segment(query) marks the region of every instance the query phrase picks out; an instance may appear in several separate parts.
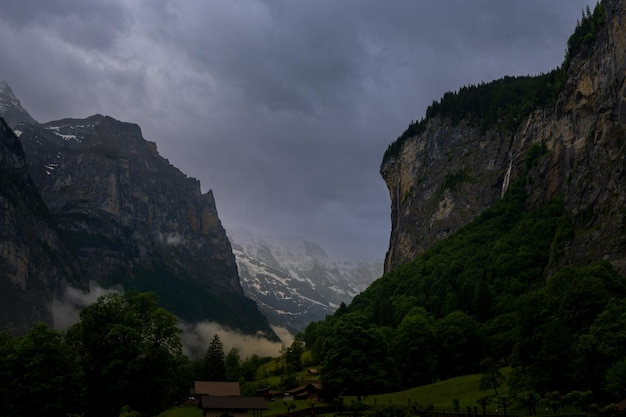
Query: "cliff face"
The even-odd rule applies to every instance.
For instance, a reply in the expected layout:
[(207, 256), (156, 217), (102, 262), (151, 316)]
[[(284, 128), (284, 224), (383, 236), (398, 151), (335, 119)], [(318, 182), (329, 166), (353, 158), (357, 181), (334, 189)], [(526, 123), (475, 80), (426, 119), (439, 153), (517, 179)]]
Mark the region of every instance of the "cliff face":
[(392, 231), (385, 266), (386, 272), (412, 259), (434, 243), (466, 224), (500, 198), (510, 182), (523, 174), (528, 149), (533, 144), (541, 144), (548, 150), (528, 174), (526, 187), (530, 196), (529, 206), (537, 206), (558, 195), (562, 195), (576, 233), (567, 246), (565, 257), (559, 262), (581, 264), (603, 259), (610, 260), (622, 273), (626, 273), (626, 180), (624, 169), (626, 154), (626, 14), (623, 0), (603, 1), (605, 23), (596, 34), (593, 43), (571, 59), (567, 79), (556, 104), (536, 109), (513, 131), (495, 127), (483, 133), (465, 120), (453, 127), (448, 119), (436, 117), (427, 121), (425, 131), (404, 141), (397, 155), (385, 160), (381, 166), (381, 173), (389, 189), (391, 200)]
[(157, 292), (161, 305), (188, 322), (213, 321), (248, 334), (265, 333), (270, 339), (278, 339), (255, 303), (244, 295), (231, 246), (220, 221), (212, 191), (202, 194), (199, 181), (188, 177), (158, 154), (156, 144), (143, 139), (139, 126), (97, 114), (85, 119), (65, 119), (44, 124), (37, 123), (22, 106), (6, 83), (0, 81), (0, 115), (9, 117), (11, 129), (2, 122), (0, 137), (0, 289), (4, 296), (0, 308), (0, 325), (22, 334), (37, 320), (52, 324), (51, 303), (68, 285), (88, 292), (91, 283), (107, 287), (121, 287), (125, 290)]
[[(55, 215), (80, 251), (84, 266), (90, 276), (105, 278), (116, 273), (131, 270), (134, 265), (157, 261), (152, 257), (171, 257), (175, 264), (187, 269), (187, 262), (194, 261), (191, 275), (200, 282), (207, 281), (238, 294), (242, 293), (230, 244), (220, 223), (212, 193), (201, 194), (198, 180), (187, 177), (158, 154), (155, 144), (144, 140), (137, 125), (117, 121), (109, 117), (96, 115), (84, 120), (67, 119), (40, 125), (18, 125), (32, 176), (49, 208)], [(186, 255), (181, 258), (168, 255), (173, 249)], [(125, 247), (121, 252), (117, 244)]]
[(87, 285), (81, 278), (78, 262), (62, 240), (51, 215), (29, 175), (22, 147), (12, 130), (0, 118), (0, 291), (2, 298), (0, 305), (0, 325), (20, 334), (26, 332), (34, 322), (40, 321), (52, 323), (52, 314), (49, 308), (55, 296), (68, 285), (86, 290)]
[(219, 219), (212, 191), (202, 194), (199, 181), (185, 175), (158, 154), (156, 145), (143, 139), (140, 129), (137, 125), (118, 121), (107, 116), (95, 115), (83, 120), (65, 119), (44, 124), (21, 123), (16, 126), (32, 178), (72, 249), (80, 260), (84, 276), (104, 286), (122, 285), (125, 290), (156, 291), (163, 306), (187, 321), (211, 320), (248, 333), (264, 332), (273, 335), (266, 320), (253, 302), (244, 296), (231, 246)]

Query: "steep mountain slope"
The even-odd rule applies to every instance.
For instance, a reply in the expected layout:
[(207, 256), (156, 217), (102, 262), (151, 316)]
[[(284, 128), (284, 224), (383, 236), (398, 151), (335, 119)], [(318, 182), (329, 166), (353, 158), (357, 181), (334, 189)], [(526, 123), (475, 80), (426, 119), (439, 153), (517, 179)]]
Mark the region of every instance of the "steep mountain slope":
[(527, 406), (531, 415), (537, 403), (556, 398), (572, 398), (584, 391), (589, 403), (614, 409), (625, 393), (626, 321), (626, 106), (626, 0), (604, 0), (593, 12), (587, 11), (568, 43), (568, 52), (562, 68), (536, 77), (510, 77), (449, 93), (429, 107), (425, 118), (414, 124), (387, 149), (380, 169), (391, 195), (393, 227), (384, 275), (326, 321), (311, 324), (305, 331), (305, 342), (322, 361), (321, 380), (327, 389), (353, 394), (399, 390), (458, 375), (496, 370), (504, 363), (513, 369), (507, 380), (509, 397)]
[[(276, 338), (266, 319), (260, 312), (254, 302), (244, 296), (231, 247), (218, 216), (212, 192), (202, 193), (198, 181), (185, 175), (158, 154), (155, 143), (144, 140), (139, 126), (99, 114), (85, 119), (65, 119), (44, 124), (32, 123), (25, 116), (14, 127), (23, 146), (30, 174), (57, 225), (80, 262), (83, 277), (104, 286), (122, 285), (125, 290), (156, 291), (162, 305), (186, 321), (211, 320), (249, 334), (260, 332)], [(6, 105), (2, 110), (15, 115), (18, 111)], [(19, 104), (19, 100), (10, 97), (6, 102)]]
[(27, 111), (22, 106), (20, 102), (16, 97), (9, 85), (4, 81), (0, 81), (0, 113), (9, 126), (13, 126), (20, 122), (25, 122), (35, 124), (37, 123)]
[(5, 327), (18, 334), (25, 333), (35, 321), (52, 323), (52, 316), (49, 307), (55, 297), (68, 285), (83, 289), (88, 288), (81, 276), (78, 261), (68, 249), (60, 235), (53, 218), (29, 175), (21, 144), (4, 120), (0, 118), (0, 291), (2, 298), (0, 305), (0, 326)]
[(300, 238), (276, 237), (260, 236), (243, 229), (228, 230), (228, 235), (231, 240), (245, 294), (257, 302), (260, 309), (268, 318), (272, 324), (288, 328), (292, 332), (302, 331), (311, 321), (323, 319), (327, 315), (333, 313), (342, 302), (347, 303), (382, 274), (382, 262), (334, 262), (317, 243)]
[[(601, 259), (608, 259), (622, 274), (626, 273), (626, 186), (625, 166), (626, 116), (626, 21), (623, 1), (609, 0), (584, 20), (570, 40), (569, 51), (563, 70), (567, 71), (563, 86), (555, 100), (533, 100), (538, 106), (510, 115), (511, 100), (502, 102), (492, 123), (486, 124), (487, 115), (479, 109), (467, 110), (460, 118), (442, 111), (446, 104), (456, 103), (454, 94), (429, 109), (427, 117), (392, 144), (381, 165), (381, 173), (388, 186), (391, 199), (392, 229), (385, 267), (386, 272), (409, 261), (434, 243), (463, 226), (499, 199), (512, 181), (521, 176), (529, 150), (540, 150), (540, 157), (530, 173), (525, 187), (530, 195), (528, 208), (538, 207), (558, 195), (563, 195), (566, 211), (571, 215), (575, 233), (558, 263), (583, 265)], [(476, 96), (486, 96), (488, 89), (500, 88), (497, 83), (512, 84), (517, 80), (509, 78), (476, 88)], [(558, 88), (560, 81), (557, 76), (536, 78), (544, 83), (544, 91)], [(505, 93), (516, 97), (513, 84)], [(466, 98), (473, 91), (466, 89)]]

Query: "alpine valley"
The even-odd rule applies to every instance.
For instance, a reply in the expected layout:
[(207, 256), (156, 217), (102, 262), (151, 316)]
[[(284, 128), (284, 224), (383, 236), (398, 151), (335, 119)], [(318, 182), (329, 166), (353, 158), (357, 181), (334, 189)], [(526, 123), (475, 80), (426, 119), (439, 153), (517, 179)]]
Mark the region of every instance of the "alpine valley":
[(232, 246), (220, 221), (211, 191), (202, 194), (198, 180), (188, 177), (158, 154), (156, 144), (143, 139), (139, 126), (99, 115), (81, 119), (65, 119), (42, 124), (35, 121), (23, 107), (7, 83), (0, 82), (0, 114), (6, 121), (1, 130), (2, 160), (0, 251), (1, 289), (6, 300), (0, 308), (0, 326), (21, 334), (37, 321), (53, 323), (52, 303), (62, 298), (69, 287), (88, 292), (92, 286), (157, 293), (161, 304), (186, 322), (211, 321), (247, 334), (262, 334), (276, 341), (276, 336), (270, 325), (285, 327), (294, 333), (331, 313), (343, 302), (347, 303), (382, 273), (382, 259), (377, 263), (338, 263), (331, 260), (319, 245), (303, 239), (291, 240), (254, 236), (242, 230), (232, 231), (230, 238), (237, 243)]

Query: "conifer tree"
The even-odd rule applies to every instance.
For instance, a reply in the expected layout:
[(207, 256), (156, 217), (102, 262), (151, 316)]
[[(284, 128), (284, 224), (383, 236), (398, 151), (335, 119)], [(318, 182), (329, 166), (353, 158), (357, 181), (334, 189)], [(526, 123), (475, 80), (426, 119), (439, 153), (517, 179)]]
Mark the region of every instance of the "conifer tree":
[(205, 378), (210, 381), (226, 381), (226, 373), (225, 358), (222, 341), (217, 334), (215, 334), (206, 352), (204, 360), (204, 370)]

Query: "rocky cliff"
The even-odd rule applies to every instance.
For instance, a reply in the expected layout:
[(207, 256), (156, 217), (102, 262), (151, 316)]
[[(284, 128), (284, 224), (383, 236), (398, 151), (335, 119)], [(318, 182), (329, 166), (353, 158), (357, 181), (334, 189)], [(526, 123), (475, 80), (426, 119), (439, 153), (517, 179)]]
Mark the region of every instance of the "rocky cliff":
[[(620, 0), (606, 0), (599, 6), (602, 19), (594, 21), (593, 31), (578, 48), (572, 48), (564, 66), (567, 76), (556, 100), (536, 107), (509, 129), (502, 123), (495, 123), (487, 129), (476, 124), (468, 116), (456, 122), (445, 116), (427, 117), (422, 123), (420, 131), (400, 139), (393, 144), (394, 152), (386, 155), (381, 166), (381, 173), (388, 187), (391, 200), (392, 231), (385, 266), (386, 272), (410, 260), (434, 243), (466, 224), (491, 205), (505, 192), (510, 182), (524, 175), (530, 206), (537, 206), (558, 195), (562, 196), (576, 233), (568, 243), (561, 263), (583, 264), (601, 259), (610, 260), (622, 273), (626, 273), (626, 180), (625, 172), (626, 142), (626, 21), (625, 2)], [(526, 175), (526, 157), (533, 146), (545, 149), (541, 157)]]
[[(121, 286), (126, 290), (157, 292), (161, 304), (184, 320), (192, 322), (208, 320), (251, 334), (262, 332), (275, 339), (274, 333), (254, 302), (244, 296), (231, 246), (218, 216), (212, 192), (202, 193), (199, 181), (188, 177), (158, 154), (156, 144), (143, 139), (139, 126), (99, 114), (85, 119), (67, 119), (41, 124), (23, 118), (13, 126), (23, 146), (29, 172), (56, 226), (79, 261), (83, 279), (82, 289), (88, 280), (107, 287)], [(15, 98), (4, 102), (20, 103)]]
[(0, 291), (2, 298), (0, 305), (0, 326), (9, 328), (16, 333), (25, 333), (34, 322), (40, 321), (52, 323), (52, 315), (50, 306), (55, 296), (60, 294), (68, 284), (86, 291), (87, 287), (80, 274), (78, 261), (68, 248), (61, 236), (53, 218), (29, 175), (21, 144), (7, 124), (0, 117)]

